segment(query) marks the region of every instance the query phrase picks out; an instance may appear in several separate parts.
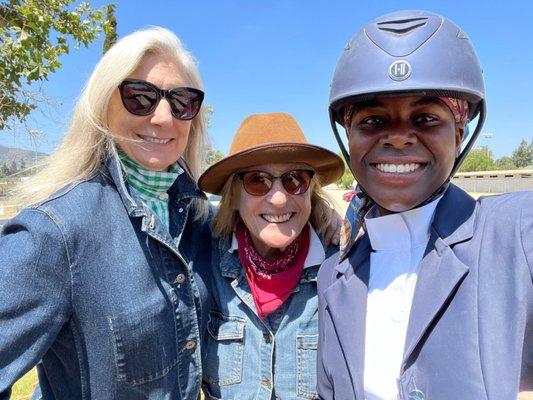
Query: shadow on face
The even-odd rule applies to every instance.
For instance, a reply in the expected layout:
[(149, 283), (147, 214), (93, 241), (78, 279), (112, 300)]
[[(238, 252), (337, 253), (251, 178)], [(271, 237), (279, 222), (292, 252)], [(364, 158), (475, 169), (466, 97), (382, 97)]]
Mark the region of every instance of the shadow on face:
[[(166, 99), (161, 99), (153, 112), (145, 116), (135, 115), (126, 110), (122, 102), (118, 88), (116, 89), (110, 101), (108, 112), (108, 129), (117, 136), (116, 142), (119, 148), (131, 159), (138, 164), (149, 170), (161, 171), (166, 170), (182, 156), (187, 145), (192, 121), (180, 120), (173, 117), (169, 104)], [(127, 77), (149, 82), (162, 89), (169, 89), (181, 86), (186, 86), (179, 67), (175, 61), (168, 56), (157, 54), (147, 54), (136, 70)]]
[(350, 163), (356, 179), (369, 195), (380, 207), (383, 213), (404, 211), (415, 207), (433, 194), (449, 177), (462, 142), (464, 127), (456, 124), (452, 113), (446, 105), (434, 97), (413, 96), (382, 98), (373, 101), (357, 103), (348, 129), (349, 141)]
[[(249, 231), (256, 250), (267, 259), (275, 257), (283, 252), (283, 250), (297, 238), (308, 221), (311, 213), (311, 188), (300, 194), (290, 194), (283, 185), (280, 179), (273, 179), (271, 189), (265, 195), (253, 195), (244, 190), (242, 181), (237, 181), (237, 190), (234, 207), (238, 211), (241, 218)], [(243, 170), (240, 172), (253, 171), (260, 171), (265, 172), (273, 177), (279, 177), (287, 172), (300, 169), (305, 170), (311, 169), (308, 165), (299, 163), (286, 163), (282, 164), (266, 164), (254, 166)]]

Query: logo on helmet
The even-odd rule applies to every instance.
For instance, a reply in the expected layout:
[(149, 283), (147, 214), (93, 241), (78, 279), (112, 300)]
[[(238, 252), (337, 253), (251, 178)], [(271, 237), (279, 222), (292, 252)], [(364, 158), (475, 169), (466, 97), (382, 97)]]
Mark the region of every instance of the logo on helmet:
[(399, 60), (392, 63), (389, 67), (389, 75), (391, 79), (398, 81), (402, 81), (406, 79), (410, 76), (411, 72), (411, 66), (407, 61), (403, 60)]

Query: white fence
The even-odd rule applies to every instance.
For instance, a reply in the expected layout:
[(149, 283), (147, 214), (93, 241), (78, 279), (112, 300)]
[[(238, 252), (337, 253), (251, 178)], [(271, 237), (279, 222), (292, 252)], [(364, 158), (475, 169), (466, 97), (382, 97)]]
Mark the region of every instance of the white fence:
[(512, 170), (508, 171), (492, 171), (474, 172), (458, 173), (452, 178), (452, 182), (467, 192), (476, 193), (501, 193), (530, 190), (533, 190), (533, 170)]

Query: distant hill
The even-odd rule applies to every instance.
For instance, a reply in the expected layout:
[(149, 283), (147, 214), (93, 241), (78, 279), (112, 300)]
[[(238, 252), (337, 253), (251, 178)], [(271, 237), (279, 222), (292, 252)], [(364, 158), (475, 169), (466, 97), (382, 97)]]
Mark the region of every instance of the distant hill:
[(6, 162), (9, 163), (12, 161), (20, 162), (20, 160), (24, 160), (24, 161), (28, 166), (33, 164), (44, 157), (48, 156), (48, 154), (34, 151), (17, 148), (7, 147), (0, 145), (0, 165)]

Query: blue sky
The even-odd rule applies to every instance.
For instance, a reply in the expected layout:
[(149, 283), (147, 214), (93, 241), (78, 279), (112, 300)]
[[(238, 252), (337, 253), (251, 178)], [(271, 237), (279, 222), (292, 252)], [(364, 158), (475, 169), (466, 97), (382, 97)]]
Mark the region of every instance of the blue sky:
[[(336, 62), (345, 44), (363, 24), (385, 13), (402, 9), (424, 9), (446, 15), (466, 31), (474, 45), (484, 71), (489, 112), (483, 133), (492, 133), (492, 139), (478, 138), (478, 145), (489, 144), (495, 156), (510, 155), (522, 139), (532, 140), (533, 134), (533, 42), (530, 29), (533, 12), (533, 3), (524, 1), (399, 1), (375, 0), (328, 1), (300, 0), (256, 1), (246, 0), (191, 1), (130, 0), (117, 2), (118, 35), (123, 36), (137, 29), (151, 25), (165, 26), (175, 32), (197, 59), (206, 94), (206, 102), (214, 108), (213, 123), (208, 132), (214, 147), (226, 153), (235, 132), (244, 118), (251, 113), (282, 111), (290, 113), (298, 120), (310, 142), (339, 151), (330, 129), (327, 111), (329, 85)], [(44, 132), (39, 139), (32, 141), (23, 133), (0, 132), (0, 144), (50, 152), (58, 145), (67, 127), (72, 108), (85, 82), (101, 54), (102, 38), (87, 49), (72, 50), (70, 54), (62, 58), (63, 68), (49, 78), (43, 87), (52, 104), (37, 111), (30, 118), (29, 125)], [(96, 8), (106, 1), (90, 1)]]

